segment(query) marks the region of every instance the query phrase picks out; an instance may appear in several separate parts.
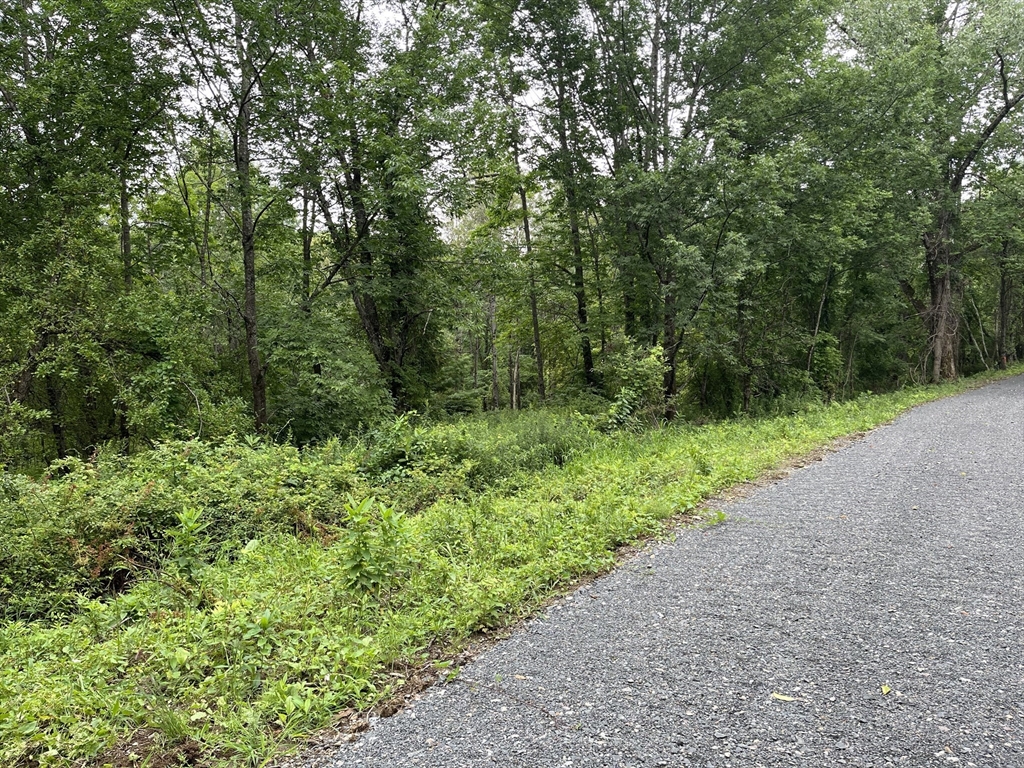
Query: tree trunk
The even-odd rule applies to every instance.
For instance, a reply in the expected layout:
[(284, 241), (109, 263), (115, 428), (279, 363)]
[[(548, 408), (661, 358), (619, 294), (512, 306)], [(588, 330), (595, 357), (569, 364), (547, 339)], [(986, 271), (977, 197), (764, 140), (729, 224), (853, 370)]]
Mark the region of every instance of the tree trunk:
[[(519, 138), (517, 133), (513, 132), (511, 142), (515, 169), (520, 181), (517, 189), (520, 201), (522, 222), (526, 255), (529, 271), (529, 280), (530, 288), (529, 295), (534, 347), (534, 354), (538, 379), (538, 393), (542, 402), (546, 399), (544, 370), (544, 360), (540, 334), (536, 284), (534, 273), (534, 262), (528, 201), (526, 190), (522, 180), (522, 172), (520, 162)], [(511, 99), (506, 97), (506, 103), (510, 110), (513, 106)]]
[(926, 263), (930, 293), (930, 301), (927, 314), (931, 363), (930, 379), (934, 382), (955, 378), (957, 374), (957, 349), (958, 319), (953, 299), (954, 281), (958, 279), (959, 259), (954, 256), (951, 246), (954, 224), (954, 213), (945, 207), (937, 214), (934, 229), (924, 236)]
[(515, 411), (520, 409), (521, 405), (520, 392), (520, 361), (521, 351), (518, 347), (514, 353), (509, 352), (509, 371), (510, 393), (510, 408)]
[(826, 275), (818, 308), (807, 358), (806, 373), (811, 374), (813, 363), (813, 358), (816, 347), (817, 340), (820, 330), (821, 322), (828, 295), (828, 287), (833, 275), (834, 264), (830, 262)]
[(123, 268), (123, 279), (126, 292), (131, 292), (133, 283), (131, 237), (127, 164), (127, 158), (119, 170), (120, 203), (119, 207), (120, 231), (120, 246)]
[(587, 297), (585, 287), (584, 269), (575, 174), (568, 135), (568, 107), (565, 82), (560, 69), (557, 86), (558, 134), (561, 157), (561, 171), (570, 231), (570, 240), (573, 262), (572, 278), (573, 282), (573, 292), (576, 302), (585, 384), (591, 388), (596, 388), (597, 384), (588, 325)]
[(990, 360), (984, 324), (981, 314), (973, 297), (968, 293), (971, 306), (974, 311), (978, 324), (980, 340), (980, 345), (978, 339), (974, 335), (969, 322), (966, 325), (972, 342), (984, 365), (986, 370), (990, 370), (989, 360)]
[(1008, 363), (1008, 329), (1012, 312), (1012, 280), (1009, 274), (1007, 262), (1009, 251), (1009, 240), (1003, 240), (1002, 248), (998, 263), (1000, 279), (997, 337), (996, 341), (998, 366), (1002, 370), (1006, 370)]
[(677, 309), (675, 295), (669, 290), (665, 292), (663, 324), (663, 360), (665, 367), (663, 378), (663, 389), (666, 403), (665, 414), (665, 419), (672, 420), (675, 415), (674, 399), (677, 391), (677, 356), (679, 344), (676, 316)]
[[(1002, 104), (976, 137), (974, 143), (963, 157), (946, 156), (947, 174), (944, 187), (939, 192), (938, 209), (932, 230), (924, 234), (924, 241), (931, 300), (928, 319), (929, 346), (932, 359), (931, 376), (932, 381), (956, 378), (958, 349), (958, 315), (954, 300), (954, 290), (959, 288), (959, 269), (962, 255), (953, 253), (952, 244), (964, 181), (972, 167), (1003, 121), (1013, 113), (1024, 101), (1024, 91), (1011, 96), (1004, 57), (997, 51), (1002, 87)], [(947, 143), (941, 150), (946, 151)]]
[(538, 394), (542, 402), (546, 399), (546, 391), (544, 373), (544, 362), (541, 343), (539, 324), (537, 298), (535, 281), (531, 268), (530, 281), (530, 296), (531, 316), (535, 356), (538, 380)]
[(255, 225), (252, 196), (250, 150), (251, 105), (255, 83), (255, 73), (243, 40), (241, 20), (236, 12), (235, 21), (235, 40), (241, 78), (237, 120), (234, 137), (234, 160), (239, 194), (241, 242), (243, 259), (244, 291), (242, 317), (245, 333), (245, 345), (252, 392), (253, 411), (256, 428), (261, 431), (267, 425), (267, 406), (265, 373), (259, 352), (256, 297), (255, 244)]
[[(312, 313), (312, 279), (313, 269), (312, 246), (315, 234), (316, 220), (316, 209), (311, 198), (309, 189), (304, 187), (302, 195), (303, 204), (302, 215), (302, 292), (303, 299), (301, 307), (304, 314), (308, 319)], [(312, 371), (315, 376), (320, 377), (323, 371), (322, 364), (319, 360), (315, 360), (312, 365)]]
[(600, 258), (600, 254), (594, 230), (588, 216), (587, 221), (588, 235), (594, 267), (594, 284), (596, 291), (598, 310), (598, 323), (599, 329), (600, 351), (603, 356), (607, 344), (605, 320), (604, 301)]
[(583, 361), (584, 377), (586, 385), (591, 388), (597, 388), (596, 372), (594, 368), (593, 355), (588, 327), (588, 315), (584, 276), (584, 268), (579, 242), (578, 222), (572, 208), (570, 208), (570, 227), (573, 237), (574, 264), (573, 273), (573, 292), (576, 300), (577, 312), (577, 318), (580, 329), (580, 342)]
[(491, 398), (490, 403), (493, 410), (498, 410), (500, 406), (500, 385), (498, 369), (497, 336), (496, 307), (496, 296), (492, 293), (488, 298), (487, 312), (488, 328), (488, 341), (490, 349), (491, 367)]
[[(529, 267), (529, 280), (530, 288), (529, 295), (535, 359), (538, 379), (538, 394), (542, 401), (546, 399), (544, 371), (544, 360), (541, 342), (536, 285), (533, 267), (533, 258), (528, 205), (525, 187), (520, 183), (518, 190), (520, 198), (526, 254)], [(519, 168), (518, 149), (517, 146), (514, 150), (517, 172)]]
[(213, 277), (212, 264), (210, 258), (210, 236), (212, 219), (214, 172), (214, 135), (212, 129), (207, 150), (205, 181), (206, 191), (204, 204), (203, 227), (199, 259), (200, 263), (200, 283), (205, 289)]
[(322, 187), (318, 187), (315, 191), (325, 225), (329, 231), (338, 261), (334, 268), (342, 274), (350, 289), (352, 300), (372, 353), (383, 378), (396, 405), (403, 406), (406, 394), (401, 369), (401, 351), (396, 349), (370, 288), (374, 267), (374, 254), (367, 243), (371, 225), (371, 216), (367, 207), (363, 185), (361, 138), (354, 128), (349, 135), (351, 147), (351, 160), (345, 174), (345, 191), (351, 201), (352, 221), (355, 230), (353, 243), (334, 219), (329, 202)]
[(303, 308), (308, 314), (311, 310), (310, 302), (311, 296), (312, 256), (312, 244), (314, 236), (315, 219), (308, 190), (304, 188), (302, 196), (302, 282)]

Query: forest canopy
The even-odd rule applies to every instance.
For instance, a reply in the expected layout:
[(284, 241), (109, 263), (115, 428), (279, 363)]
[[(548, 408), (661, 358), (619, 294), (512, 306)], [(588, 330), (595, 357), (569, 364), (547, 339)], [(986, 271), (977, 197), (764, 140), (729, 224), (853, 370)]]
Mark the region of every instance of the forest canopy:
[(848, 0), (494, 0), (471, 2), (258, 0), (3, 0), (0, 32), (0, 466), (32, 470), (56, 458), (87, 457), (106, 445), (127, 453), (167, 440), (259, 433), (300, 445), (353, 435), (412, 410), (434, 416), (550, 404), (609, 414), (609, 420), (713, 417), (778, 409), (808, 398), (829, 400), (997, 367), (1024, 355), (1024, 173), (1024, 6), (1017, 0)]

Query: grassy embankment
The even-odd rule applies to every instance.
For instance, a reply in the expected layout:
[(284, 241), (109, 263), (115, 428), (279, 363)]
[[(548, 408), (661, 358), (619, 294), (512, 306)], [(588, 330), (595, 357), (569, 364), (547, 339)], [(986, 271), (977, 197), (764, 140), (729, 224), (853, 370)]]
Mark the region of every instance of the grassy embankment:
[(584, 417), (535, 413), (417, 429), (401, 422), (359, 446), (330, 445), (301, 452), (275, 445), (173, 443), (130, 459), (112, 456), (64, 464), (42, 480), (0, 475), (0, 748), (2, 765), (156, 764), (175, 757), (196, 764), (256, 764), (329, 722), (342, 709), (371, 707), (403, 684), (403, 671), (442, 661), (477, 631), (509, 625), (573, 579), (612, 567), (618, 546), (662, 531), (665, 521), (692, 509), (709, 496), (846, 435), (882, 424), (913, 405), (963, 390), (976, 380), (809, 408), (792, 416), (668, 428), (641, 434), (602, 434)]

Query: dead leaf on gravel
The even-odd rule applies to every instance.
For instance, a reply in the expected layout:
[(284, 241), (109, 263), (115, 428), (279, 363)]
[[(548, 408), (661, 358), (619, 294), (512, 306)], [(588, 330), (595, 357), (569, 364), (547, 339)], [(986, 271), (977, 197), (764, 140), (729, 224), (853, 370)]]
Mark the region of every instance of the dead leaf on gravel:
[(805, 703), (806, 699), (791, 696), (783, 694), (776, 692), (771, 692), (771, 698), (781, 701), (788, 702), (792, 702), (796, 701)]

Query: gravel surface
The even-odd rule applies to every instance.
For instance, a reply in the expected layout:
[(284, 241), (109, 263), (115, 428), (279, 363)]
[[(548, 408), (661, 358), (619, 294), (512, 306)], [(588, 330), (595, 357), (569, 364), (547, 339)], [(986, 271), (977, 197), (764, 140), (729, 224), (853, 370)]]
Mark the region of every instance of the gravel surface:
[(393, 718), (378, 720), (362, 738), (306, 765), (341, 767), (624, 766), (1024, 766), (1024, 376), (920, 407), (861, 440), (724, 509), (728, 520), (712, 529), (682, 531), (673, 542), (653, 544), (618, 570), (571, 594), (480, 657), (453, 682), (432, 688), (419, 702)]

